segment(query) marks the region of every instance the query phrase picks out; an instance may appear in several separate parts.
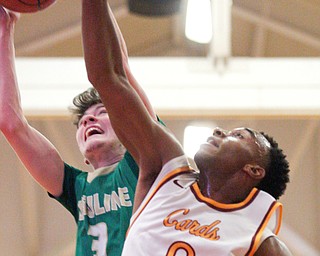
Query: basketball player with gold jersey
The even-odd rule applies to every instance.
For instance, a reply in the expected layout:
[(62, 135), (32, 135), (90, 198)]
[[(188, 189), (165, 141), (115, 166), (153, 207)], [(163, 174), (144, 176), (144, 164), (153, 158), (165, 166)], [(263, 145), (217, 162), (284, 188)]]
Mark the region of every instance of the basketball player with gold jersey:
[[(203, 143), (194, 158), (200, 172), (193, 171), (190, 167), (185, 154), (179, 142), (167, 128), (160, 125), (151, 117), (138, 94), (134, 91), (123, 67), (120, 42), (112, 22), (111, 13), (106, 0), (82, 0), (82, 17), (84, 54), (89, 79), (98, 92), (109, 113), (115, 132), (139, 165), (140, 169), (134, 204), (134, 213), (123, 250), (122, 256), (156, 255), (163, 256), (186, 255), (190, 256), (227, 255), (251, 255), (280, 256), (291, 255), (287, 247), (275, 236), (279, 230), (281, 219), (281, 204), (276, 201), (283, 193), (289, 180), (288, 173), (288, 163), (278, 145), (271, 137), (248, 128), (239, 128), (228, 131), (216, 128), (211, 136)], [(216, 97), (227, 97), (227, 95), (212, 95), (212, 101)]]

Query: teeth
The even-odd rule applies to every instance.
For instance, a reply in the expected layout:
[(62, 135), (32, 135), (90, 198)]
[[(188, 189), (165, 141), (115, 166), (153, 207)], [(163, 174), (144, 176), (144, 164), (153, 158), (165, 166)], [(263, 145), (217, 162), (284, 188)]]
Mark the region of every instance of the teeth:
[(95, 131), (99, 131), (97, 132), (102, 133), (103, 131), (97, 127), (91, 127), (87, 129), (85, 135), (87, 139), (89, 137), (91, 132)]

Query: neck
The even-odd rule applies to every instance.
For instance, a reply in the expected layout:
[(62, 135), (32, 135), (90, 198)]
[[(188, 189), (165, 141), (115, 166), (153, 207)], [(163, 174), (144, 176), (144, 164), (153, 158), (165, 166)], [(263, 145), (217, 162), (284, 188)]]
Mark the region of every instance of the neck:
[(104, 167), (110, 166), (116, 163), (121, 161), (124, 155), (125, 154), (116, 154), (118, 155), (106, 156), (102, 156), (104, 157), (98, 156), (100, 157), (94, 157), (89, 160), (91, 165), (92, 165), (94, 170)]
[(198, 184), (202, 194), (206, 197), (214, 200), (217, 202), (227, 204), (232, 204), (241, 202), (247, 198), (252, 189), (252, 185), (244, 181), (240, 182), (238, 177), (234, 177), (226, 179), (222, 179), (216, 178), (215, 179), (200, 175)]

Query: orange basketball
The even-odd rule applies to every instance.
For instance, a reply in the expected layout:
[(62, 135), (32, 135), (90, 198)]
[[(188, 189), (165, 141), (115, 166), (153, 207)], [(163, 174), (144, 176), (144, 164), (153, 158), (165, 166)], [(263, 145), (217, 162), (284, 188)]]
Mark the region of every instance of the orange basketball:
[(36, 12), (44, 9), (48, 7), (53, 4), (56, 0), (0, 0), (0, 5), (10, 10), (21, 13), (27, 13)]

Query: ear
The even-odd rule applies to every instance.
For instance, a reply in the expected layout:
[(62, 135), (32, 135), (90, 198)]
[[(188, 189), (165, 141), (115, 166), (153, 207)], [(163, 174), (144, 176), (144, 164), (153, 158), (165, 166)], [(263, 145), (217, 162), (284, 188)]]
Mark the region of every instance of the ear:
[(85, 164), (90, 165), (90, 162), (86, 159), (84, 160)]
[(263, 179), (265, 175), (265, 169), (258, 165), (246, 164), (243, 169), (250, 177), (254, 179), (259, 180)]

